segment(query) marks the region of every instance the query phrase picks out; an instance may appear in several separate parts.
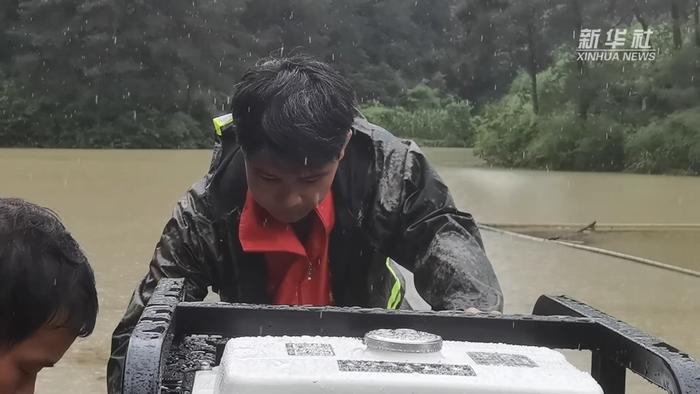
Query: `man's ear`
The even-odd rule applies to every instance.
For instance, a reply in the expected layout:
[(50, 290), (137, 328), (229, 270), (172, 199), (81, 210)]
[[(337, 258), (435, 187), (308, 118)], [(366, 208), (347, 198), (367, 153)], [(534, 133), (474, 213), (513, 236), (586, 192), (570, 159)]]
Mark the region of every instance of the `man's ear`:
[(343, 159), (345, 152), (345, 150), (352, 136), (352, 130), (349, 130), (347, 133), (345, 142), (340, 152), (338, 160), (340, 160), (339, 161)]

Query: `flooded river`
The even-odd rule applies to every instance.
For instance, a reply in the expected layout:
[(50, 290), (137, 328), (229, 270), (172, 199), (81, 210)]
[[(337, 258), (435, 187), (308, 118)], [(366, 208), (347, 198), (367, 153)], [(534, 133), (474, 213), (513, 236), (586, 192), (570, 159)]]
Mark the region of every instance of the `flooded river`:
[[(209, 151), (17, 150), (0, 150), (0, 195), (22, 197), (50, 207), (58, 212), (86, 251), (96, 273), (101, 305), (101, 311), (95, 334), (87, 339), (78, 341), (61, 363), (40, 376), (37, 393), (101, 393), (105, 391), (105, 368), (111, 331), (122, 314), (137, 281), (144, 275), (155, 244), (176, 200), (207, 168), (210, 156)], [(492, 169), (483, 167), (464, 149), (426, 149), (450, 188), (459, 207), (473, 213), (479, 222), (497, 224), (587, 223), (596, 220), (601, 223), (652, 224), (700, 224), (700, 178), (613, 174), (571, 173)], [(665, 339), (696, 357), (700, 357), (700, 278), (553, 244), (485, 230), (484, 235), (487, 251), (500, 277), (506, 296), (506, 313), (528, 313), (537, 296), (544, 293), (569, 294)], [(605, 237), (596, 244), (633, 254), (639, 254), (700, 270), (695, 232), (685, 232), (664, 243), (662, 230), (656, 234), (631, 232), (616, 241)], [(631, 380), (634, 393), (657, 393), (640, 380)]]

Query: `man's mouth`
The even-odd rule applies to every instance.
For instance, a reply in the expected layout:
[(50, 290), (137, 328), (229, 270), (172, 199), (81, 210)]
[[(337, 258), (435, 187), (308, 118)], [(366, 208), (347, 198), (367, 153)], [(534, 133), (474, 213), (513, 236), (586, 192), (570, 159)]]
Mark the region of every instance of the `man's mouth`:
[(302, 219), (306, 216), (306, 214), (294, 213), (290, 213), (287, 212), (283, 213), (279, 213), (273, 214), (273, 217), (280, 222), (287, 224), (292, 224)]

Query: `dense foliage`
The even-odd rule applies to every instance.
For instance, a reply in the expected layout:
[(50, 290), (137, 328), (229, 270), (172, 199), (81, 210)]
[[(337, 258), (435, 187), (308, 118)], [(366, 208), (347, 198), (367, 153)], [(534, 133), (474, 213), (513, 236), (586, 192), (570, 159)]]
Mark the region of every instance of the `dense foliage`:
[[(0, 146), (159, 148), (211, 146), (210, 117), (227, 111), (234, 83), (246, 68), (262, 57), (305, 52), (333, 64), (353, 81), (364, 116), (398, 134), (429, 145), (475, 146), (477, 154), (492, 165), (556, 169), (689, 173), (700, 172), (700, 79), (695, 77), (700, 66), (698, 0), (415, 0), (31, 0), (5, 0), (0, 6)], [(574, 55), (582, 28), (653, 29), (652, 46), (658, 51), (656, 61), (579, 61)]]

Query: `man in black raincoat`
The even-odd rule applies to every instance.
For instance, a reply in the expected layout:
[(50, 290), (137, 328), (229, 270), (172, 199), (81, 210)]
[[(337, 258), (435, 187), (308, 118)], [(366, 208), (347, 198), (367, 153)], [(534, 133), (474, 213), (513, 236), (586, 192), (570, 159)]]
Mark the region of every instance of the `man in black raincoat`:
[(121, 393), (125, 355), (132, 330), (161, 277), (184, 277), (187, 301), (203, 300), (210, 285), (223, 301), (265, 304), (305, 304), (396, 308), (403, 305), (403, 282), (394, 262), (413, 272), (417, 291), (435, 310), (476, 308), (482, 311), (501, 311), (503, 303), (502, 293), (472, 216), (456, 209), (450, 192), (415, 143), (398, 138), (361, 118), (349, 83), (328, 65), (305, 57), (267, 60), (249, 70), (237, 86), (230, 114), (213, 120), (218, 137), (209, 172), (179, 200), (155, 250), (149, 272), (137, 287), (124, 317), (114, 332), (108, 370), (108, 392)]

